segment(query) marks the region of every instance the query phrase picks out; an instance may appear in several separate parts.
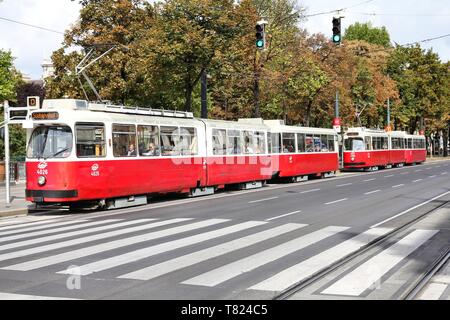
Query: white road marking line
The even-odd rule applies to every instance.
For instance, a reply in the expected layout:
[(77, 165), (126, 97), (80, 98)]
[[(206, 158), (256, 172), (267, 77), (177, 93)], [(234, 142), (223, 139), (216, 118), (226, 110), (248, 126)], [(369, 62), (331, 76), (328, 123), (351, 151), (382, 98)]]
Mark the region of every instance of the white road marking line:
[(325, 203), (325, 205), (335, 204), (336, 203), (348, 200), (348, 198), (344, 198), (342, 199), (341, 199), (330, 202)]
[(298, 193), (303, 194), (314, 192), (322, 190), (320, 189), (310, 189), (312, 190), (308, 190), (300, 192)]
[(352, 183), (348, 183), (344, 184), (336, 185), (336, 187), (340, 187), (352, 185)]
[(368, 195), (382, 191), (378, 189), (379, 190), (376, 190), (364, 193), (366, 195)]
[(0, 292), (0, 300), (79, 300), (79, 299), (60, 297), (41, 296), (33, 295), (29, 295), (10, 293)]
[(375, 228), (381, 225), (398, 217), (405, 214), (422, 206), (433, 201), (442, 197), (450, 193), (450, 191), (448, 191), (444, 193), (426, 201), (421, 203), (406, 210), (396, 215), (382, 221), (370, 227), (371, 228)]
[[(87, 228), (82, 230), (65, 233), (37, 238), (12, 243), (3, 245), (0, 246), (0, 251), (16, 248), (29, 245), (34, 245), (40, 243), (68, 238), (83, 235), (89, 233), (99, 232), (111, 229), (123, 227), (136, 224), (153, 221), (156, 219), (137, 219), (108, 225), (99, 227), (91, 228)], [(95, 225), (100, 224), (99, 221), (86, 226), (91, 226)], [(15, 240), (13, 239), (7, 239), (10, 240)], [(105, 222), (102, 221), (104, 225)]]
[(433, 176), (429, 176), (429, 178), (433, 178), (437, 176), (435, 175), (431, 175)]
[(393, 188), (398, 188), (404, 186), (404, 184), (401, 184), (397, 185), (391, 187)]
[(248, 289), (258, 290), (281, 291), (286, 289), (291, 286), (312, 276), (333, 263), (341, 259), (355, 251), (365, 246), (369, 243), (381, 236), (391, 231), (393, 229), (378, 228), (374, 229), (370, 229), (356, 236), (337, 245), (295, 265), (286, 269), (263, 281), (252, 286)]
[(433, 167), (430, 167), (426, 168), (426, 170), (431, 170), (432, 168)]
[(74, 225), (56, 228), (37, 231), (32, 231), (32, 232), (16, 234), (7, 236), (0, 236), (0, 242), (4, 242), (18, 239), (38, 236), (61, 232), (65, 231), (78, 229), (80, 228), (92, 226), (109, 223), (118, 222), (123, 220), (121, 219), (107, 219), (104, 220), (91, 221)]
[(299, 210), (297, 211), (296, 211), (289, 213), (278, 216), (264, 220), (266, 221), (270, 221), (278, 219), (284, 217), (299, 213), (302, 211)]
[(365, 182), (373, 181), (377, 179), (375, 178), (370, 179), (362, 180)]
[(422, 179), (419, 179), (412, 181), (413, 183), (418, 182), (424, 180)]
[(255, 254), (199, 275), (182, 282), (184, 284), (206, 286), (211, 287), (217, 285), (242, 274), (253, 270), (261, 266), (279, 259), (289, 254), (293, 253), (309, 246), (327, 238), (336, 235), (337, 233), (350, 229), (347, 227), (330, 226), (289, 241), (275, 247), (259, 252)]
[(179, 257), (129, 273), (118, 277), (123, 278), (142, 280), (149, 280), (168, 273), (226, 254), (255, 244), (307, 226), (304, 224), (298, 224), (290, 223), (234, 240)]
[(23, 220), (23, 222), (17, 222), (15, 217), (14, 221), (13, 222), (13, 220), (4, 221), (0, 223), (0, 232), (4, 230), (10, 230), (8, 229), (27, 227), (39, 225), (44, 224), (51, 224), (56, 222), (60, 220), (56, 220), (57, 218), (48, 219), (35, 221), (29, 221)]
[(424, 170), (422, 169), (417, 169), (419, 170), (415, 170), (415, 172), (420, 172)]
[[(86, 264), (79, 267), (81, 271), (81, 275), (85, 275), (109, 269), (163, 253), (171, 251), (195, 244), (235, 233), (244, 230), (265, 224), (267, 222), (259, 221), (249, 221), (211, 231), (198, 234), (184, 238), (162, 243), (126, 253), (120, 255)], [(69, 273), (66, 269), (57, 273), (65, 274)]]
[(273, 197), (261, 199), (248, 202), (249, 204), (256, 203), (260, 202), (267, 201), (279, 198), (278, 196), (274, 197)]
[(400, 262), (421, 246), (439, 231), (437, 230), (416, 230), (373, 257), (323, 291), (322, 294), (339, 295), (354, 296), (358, 296), (368, 289), (373, 287), (387, 272), (393, 268)]
[(440, 283), (429, 283), (426, 288), (418, 298), (418, 300), (439, 300), (439, 299), (447, 288), (449, 286), (448, 285)]
[[(7, 235), (24, 232), (39, 230), (49, 228), (57, 227), (72, 224), (89, 221), (84, 219), (82, 220), (68, 221), (64, 222), (54, 223), (49, 223), (45, 225), (41, 225), (37, 226), (23, 228), (21, 229), (17, 229), (1, 232), (0, 233), (0, 237)], [(4, 227), (5, 229), (8, 227)]]
[(408, 172), (403, 172), (399, 174), (404, 175), (409, 174), (409, 172)]
[[(0, 254), (0, 261), (16, 258), (62, 248), (99, 240), (134, 232), (146, 230), (169, 224), (176, 223), (188, 220), (192, 220), (187, 218), (181, 218), (177, 219), (174, 219), (152, 223), (141, 226), (132, 227), (89, 236), (56, 243), (33, 248), (20, 250), (3, 254)], [(179, 227), (175, 230), (182, 230), (182, 232), (195, 228), (203, 227), (209, 224), (221, 223), (229, 220), (219, 219), (214, 219), (207, 222), (192, 223), (186, 226)], [(51, 261), (51, 257), (35, 260), (42, 262), (42, 260)], [(81, 252), (87, 253), (85, 249), (80, 249)], [(115, 240), (111, 242), (107, 244), (117, 243)], [(69, 254), (74, 251), (67, 251), (68, 256)], [(26, 263), (25, 263), (22, 265), (35, 265)], [(169, 230), (176, 229), (175, 228)]]
[(441, 175), (446, 175), (448, 173), (446, 172), (442, 172)]
[(390, 175), (383, 176), (387, 178), (389, 177), (393, 177), (395, 175), (392, 174)]

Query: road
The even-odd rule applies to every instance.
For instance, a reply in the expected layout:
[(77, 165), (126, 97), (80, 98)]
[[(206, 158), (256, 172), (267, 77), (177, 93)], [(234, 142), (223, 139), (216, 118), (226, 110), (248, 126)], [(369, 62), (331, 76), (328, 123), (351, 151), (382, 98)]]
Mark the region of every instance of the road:
[[(257, 190), (226, 192), (207, 197), (164, 201), (139, 207), (103, 212), (28, 217), (0, 220), (0, 298), (145, 299), (270, 299), (302, 279), (317, 272), (393, 229), (450, 201), (450, 161), (440, 161), (422, 165), (364, 173), (347, 173), (334, 178), (291, 184), (272, 184)], [(304, 299), (353, 298), (396, 299), (399, 289), (417, 276), (441, 249), (450, 245), (450, 227), (435, 223), (414, 228), (382, 248), (361, 259), (358, 263), (297, 298)], [(377, 273), (365, 282), (361, 280), (372, 274), (375, 265)], [(356, 287), (348, 284), (359, 283)]]

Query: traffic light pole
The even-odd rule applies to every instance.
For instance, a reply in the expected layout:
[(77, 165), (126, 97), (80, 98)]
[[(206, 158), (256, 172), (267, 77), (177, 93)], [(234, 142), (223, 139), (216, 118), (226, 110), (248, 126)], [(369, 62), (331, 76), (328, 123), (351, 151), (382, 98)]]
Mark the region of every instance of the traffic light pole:
[(10, 197), (10, 159), (9, 138), (9, 127), (8, 123), (9, 117), (8, 113), (9, 103), (6, 99), (4, 102), (4, 118), (5, 122), (4, 127), (4, 134), (5, 156), (5, 178), (6, 200), (6, 207), (10, 207), (11, 198)]

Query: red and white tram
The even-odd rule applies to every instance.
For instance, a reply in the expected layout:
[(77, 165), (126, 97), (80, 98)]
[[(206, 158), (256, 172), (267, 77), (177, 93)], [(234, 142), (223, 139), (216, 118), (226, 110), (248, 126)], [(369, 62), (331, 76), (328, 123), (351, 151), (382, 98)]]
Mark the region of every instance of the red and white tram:
[(331, 174), (338, 170), (337, 137), (333, 130), (285, 126), (275, 122), (258, 119), (241, 119), (237, 121), (225, 121), (197, 119), (190, 113), (136, 108), (90, 103), (84, 100), (65, 99), (45, 100), (41, 109), (30, 112), (31, 128), (28, 132), (27, 158), (26, 163), (27, 175), (26, 200), (41, 204), (94, 204), (106, 208), (116, 208), (147, 203), (147, 195), (174, 192), (187, 193), (193, 196), (210, 194), (226, 185), (237, 184), (244, 188), (258, 187), (273, 177), (302, 177), (312, 174)]
[(344, 169), (361, 169), (361, 168), (374, 170), (387, 167), (395, 166), (400, 167), (406, 164), (422, 163), (426, 160), (425, 137), (422, 135), (411, 135), (401, 131), (396, 131), (386, 132), (383, 130), (375, 130), (360, 127), (356, 128), (349, 128), (344, 136)]

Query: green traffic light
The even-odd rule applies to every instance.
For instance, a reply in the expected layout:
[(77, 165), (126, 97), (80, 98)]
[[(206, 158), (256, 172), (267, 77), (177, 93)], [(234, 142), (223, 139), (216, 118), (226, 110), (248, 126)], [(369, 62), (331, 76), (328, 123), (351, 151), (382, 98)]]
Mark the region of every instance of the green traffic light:
[(340, 42), (341, 40), (341, 39), (340, 35), (334, 35), (333, 38), (333, 42)]
[(264, 41), (262, 40), (257, 40), (256, 43), (257, 48), (263, 48), (264, 46)]

